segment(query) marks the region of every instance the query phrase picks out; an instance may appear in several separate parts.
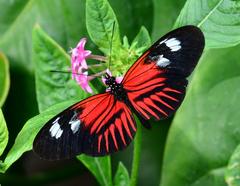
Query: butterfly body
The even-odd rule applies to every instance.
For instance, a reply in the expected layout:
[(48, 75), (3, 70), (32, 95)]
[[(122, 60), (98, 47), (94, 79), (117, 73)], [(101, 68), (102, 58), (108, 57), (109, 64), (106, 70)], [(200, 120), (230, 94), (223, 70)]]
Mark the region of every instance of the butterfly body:
[(127, 98), (126, 91), (124, 89), (122, 84), (116, 81), (116, 78), (114, 76), (110, 76), (107, 72), (105, 75), (105, 83), (107, 86), (107, 90), (108, 90), (110, 94), (114, 95), (114, 96), (117, 100), (127, 102)]
[(56, 160), (70, 158), (82, 153), (92, 156), (104, 156), (123, 149), (127, 147), (132, 141), (137, 130), (137, 126), (133, 114), (134, 113), (145, 127), (149, 128), (148, 120), (152, 119), (159, 120), (169, 117), (174, 114), (181, 104), (184, 98), (188, 81), (186, 78), (191, 74), (197, 63), (203, 51), (205, 43), (203, 34), (199, 28), (190, 25), (179, 28), (168, 33), (157, 41), (146, 51), (137, 60), (126, 73), (121, 82), (117, 82), (116, 78), (107, 73), (105, 76), (105, 83), (107, 87), (107, 91), (103, 93), (94, 95), (79, 102), (71, 106), (60, 113), (47, 122), (35, 138), (33, 145), (33, 149), (41, 158), (49, 160)]

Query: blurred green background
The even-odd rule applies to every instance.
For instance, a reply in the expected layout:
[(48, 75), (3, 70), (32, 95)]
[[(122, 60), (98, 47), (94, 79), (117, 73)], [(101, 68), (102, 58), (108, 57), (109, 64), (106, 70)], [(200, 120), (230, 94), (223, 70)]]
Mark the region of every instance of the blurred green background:
[[(109, 0), (119, 22), (122, 38), (125, 34), (131, 42), (143, 24), (146, 27), (154, 41), (175, 27), (187, 24), (200, 25), (207, 37), (207, 46), (205, 54), (192, 79), (185, 102), (174, 119), (169, 135), (169, 128), (172, 118), (158, 123), (154, 123), (151, 131), (143, 130), (141, 159), (138, 185), (158, 186), (161, 179), (164, 186), (198, 185), (211, 186), (228, 185), (224, 179), (225, 171), (232, 153), (240, 141), (239, 113), (240, 101), (239, 74), (240, 76), (239, 46), (235, 46), (240, 42), (240, 0), (188, 0), (185, 5), (185, 0)], [(32, 59), (32, 29), (36, 23), (60, 45), (67, 51), (76, 45), (81, 37), (89, 37), (86, 30), (85, 15), (85, 0), (0, 0), (0, 51), (7, 56), (10, 67), (10, 91), (2, 108), (9, 132), (9, 141), (1, 159), (2, 161), (12, 146), (17, 135), (27, 120), (39, 113), (36, 98), (34, 74), (35, 68)], [(27, 152), (7, 170), (6, 174), (0, 174), (0, 182), (3, 186), (20, 184), (29, 185), (98, 185), (96, 180), (80, 161), (74, 160), (55, 162), (49, 162), (41, 160), (31, 152)], [(112, 156), (113, 172), (115, 171), (119, 160), (123, 161), (129, 171), (131, 170), (132, 150), (132, 144), (128, 149)], [(88, 48), (99, 54), (96, 46), (89, 39)], [(166, 138), (168, 134), (168, 140), (165, 152)], [(165, 154), (163, 168), (163, 151)], [(239, 175), (240, 170), (233, 173)], [(184, 8), (179, 17), (179, 13)]]

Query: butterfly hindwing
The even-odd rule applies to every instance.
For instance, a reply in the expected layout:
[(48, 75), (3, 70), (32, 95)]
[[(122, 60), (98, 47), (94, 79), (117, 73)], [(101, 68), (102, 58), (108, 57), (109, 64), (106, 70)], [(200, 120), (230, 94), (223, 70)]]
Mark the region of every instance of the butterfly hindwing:
[(168, 117), (173, 114), (180, 105), (185, 95), (185, 90), (188, 83), (186, 79), (191, 73), (196, 65), (202, 53), (204, 46), (204, 37), (200, 29), (194, 26), (185, 26), (172, 31), (167, 34), (154, 43), (152, 47), (143, 54), (130, 68), (124, 77), (122, 83), (132, 106), (143, 118), (148, 120), (152, 117), (158, 120)]
[(123, 149), (131, 143), (136, 131), (136, 125), (132, 114), (128, 107), (122, 102), (117, 101), (114, 96), (108, 93), (100, 94), (88, 98), (68, 108), (50, 120), (40, 131), (35, 139), (33, 146), (34, 151), (41, 157), (44, 159), (52, 160), (65, 159), (70, 158), (82, 153), (88, 154), (92, 156), (103, 156)]

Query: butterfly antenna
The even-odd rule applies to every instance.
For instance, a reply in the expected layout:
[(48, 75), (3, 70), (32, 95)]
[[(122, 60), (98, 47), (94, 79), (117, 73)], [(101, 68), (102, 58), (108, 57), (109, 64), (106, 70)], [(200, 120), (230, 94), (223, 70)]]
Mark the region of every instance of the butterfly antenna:
[(109, 71), (110, 69), (111, 64), (110, 66), (111, 63), (111, 59), (112, 49), (112, 45), (113, 41), (112, 43), (114, 34), (115, 26), (115, 21), (113, 21), (112, 31), (110, 43), (110, 51), (109, 62), (108, 67)]
[(93, 75), (88, 75), (77, 73), (73, 73), (69, 71), (65, 71), (55, 70), (50, 70), (50, 72), (59, 73), (73, 74), (78, 75), (86, 76), (93, 77), (100, 77), (103, 73), (104, 72), (100, 72)]
[(71, 72), (70, 71), (66, 71), (54, 70), (50, 70), (50, 72), (65, 73), (66, 73), (70, 74)]

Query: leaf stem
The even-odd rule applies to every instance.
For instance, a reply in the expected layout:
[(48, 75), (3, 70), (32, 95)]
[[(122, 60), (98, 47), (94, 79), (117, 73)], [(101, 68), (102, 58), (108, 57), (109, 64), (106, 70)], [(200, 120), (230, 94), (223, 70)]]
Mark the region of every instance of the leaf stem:
[(134, 142), (133, 158), (131, 174), (130, 186), (136, 186), (137, 184), (138, 172), (139, 168), (140, 156), (141, 152), (142, 134), (141, 127), (142, 127), (139, 123), (138, 121), (137, 123), (137, 128), (138, 128)]

